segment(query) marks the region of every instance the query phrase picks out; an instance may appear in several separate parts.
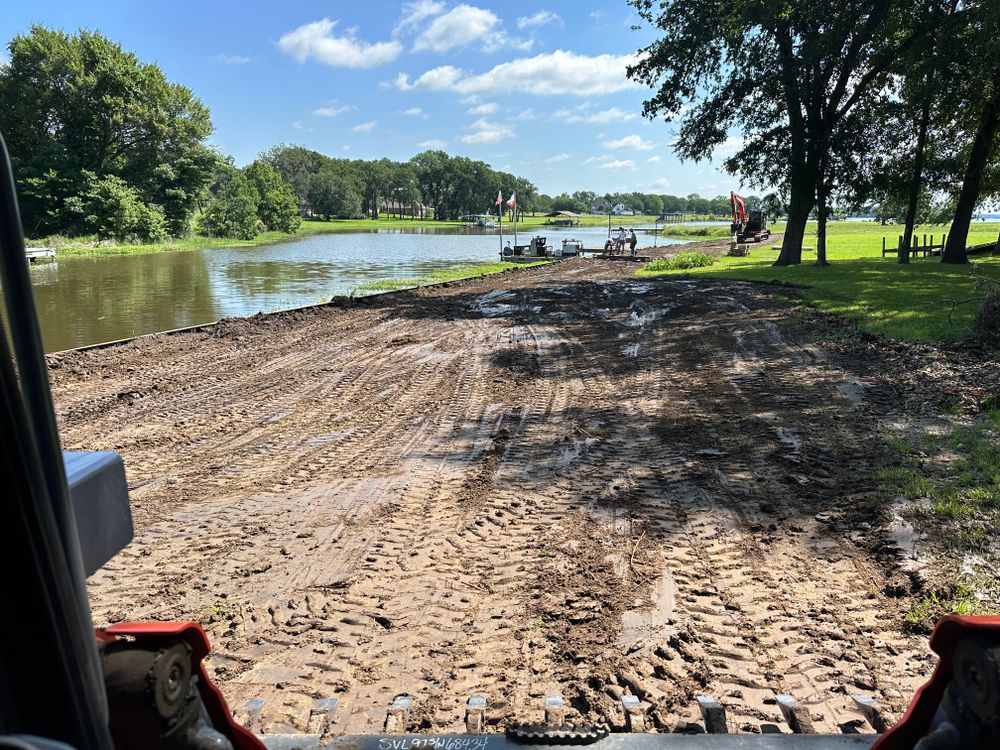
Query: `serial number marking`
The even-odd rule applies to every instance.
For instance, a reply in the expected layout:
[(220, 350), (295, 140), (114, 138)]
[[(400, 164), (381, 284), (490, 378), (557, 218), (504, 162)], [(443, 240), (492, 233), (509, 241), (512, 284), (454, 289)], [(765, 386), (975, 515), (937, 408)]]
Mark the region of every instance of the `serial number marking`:
[(392, 739), (384, 738), (379, 738), (379, 750), (485, 750), (489, 740), (485, 735), (475, 737), (423, 737)]

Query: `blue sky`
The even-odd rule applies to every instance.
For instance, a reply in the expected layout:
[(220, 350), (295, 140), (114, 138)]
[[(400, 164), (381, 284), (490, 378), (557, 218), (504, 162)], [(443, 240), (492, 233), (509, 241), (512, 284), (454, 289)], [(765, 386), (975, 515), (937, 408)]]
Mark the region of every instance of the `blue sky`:
[(297, 143), (335, 157), (407, 159), (424, 148), (440, 148), (452, 154), (468, 156), (531, 179), (544, 192), (552, 194), (580, 189), (716, 195), (738, 186), (710, 163), (680, 164), (668, 146), (676, 128), (664, 122), (650, 122), (639, 115), (646, 91), (625, 79), (624, 68), (636, 50), (653, 38), (651, 30), (632, 31), (638, 19), (624, 0), (557, 2), (415, 0), (411, 2), (358, 1), (238, 3), (228, 0), (208, 2), (50, 2), (34, 0), (0, 5), (0, 38), (4, 43), (34, 22), (67, 30), (82, 28), (100, 31), (146, 61), (157, 62), (171, 80), (187, 85), (210, 107), (216, 130), (212, 142), (243, 165), (275, 143)]

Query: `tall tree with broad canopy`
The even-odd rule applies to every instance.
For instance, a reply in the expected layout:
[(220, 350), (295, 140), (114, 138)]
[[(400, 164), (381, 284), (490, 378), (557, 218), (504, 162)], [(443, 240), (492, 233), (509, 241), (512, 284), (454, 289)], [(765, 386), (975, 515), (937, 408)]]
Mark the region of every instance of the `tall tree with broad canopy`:
[(984, 194), (1000, 192), (997, 174), (1000, 170), (1000, 49), (1000, 0), (969, 0), (962, 2), (956, 17), (961, 24), (952, 41), (951, 65), (959, 70), (951, 72), (951, 79), (962, 103), (955, 110), (953, 119), (964, 129), (971, 139), (959, 189), (952, 223), (941, 259), (943, 263), (967, 263), (966, 245), (972, 217)]
[(644, 114), (651, 118), (680, 119), (681, 125), (675, 149), (681, 158), (705, 159), (737, 129), (743, 134), (744, 149), (724, 161), (724, 168), (750, 185), (780, 187), (788, 196), (788, 221), (777, 265), (799, 264), (806, 223), (817, 202), (817, 186), (822, 198), (830, 193), (830, 149), (839, 136), (838, 129), (856, 106), (890, 85), (892, 63), (919, 39), (920, 32), (909, 27), (910, 14), (918, 7), (914, 0), (729, 0), (629, 0), (643, 20), (661, 30), (662, 37), (639, 51), (638, 61), (627, 70), (630, 77), (654, 89), (654, 95), (644, 103)]
[(203, 143), (213, 130), (208, 109), (185, 87), (168, 81), (157, 65), (144, 63), (102, 35), (86, 31), (71, 34), (34, 25), (28, 34), (15, 36), (8, 44), (9, 60), (0, 67), (0, 127), (7, 141), (17, 176), (21, 211), (26, 230), (31, 234), (62, 231), (76, 219), (65, 207), (66, 200), (89, 190), (92, 180), (114, 175), (132, 189), (141, 203), (160, 206), (172, 234), (182, 234), (189, 228), (195, 208), (218, 163), (217, 155)]

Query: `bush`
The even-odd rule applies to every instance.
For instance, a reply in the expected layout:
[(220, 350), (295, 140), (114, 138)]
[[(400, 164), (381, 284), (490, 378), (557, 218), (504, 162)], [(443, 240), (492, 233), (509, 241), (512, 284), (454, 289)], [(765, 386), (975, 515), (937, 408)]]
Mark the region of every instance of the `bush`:
[(292, 187), (272, 166), (258, 159), (243, 170), (245, 176), (256, 189), (258, 196), (257, 215), (269, 230), (293, 233), (299, 228), (301, 221), (297, 198)]
[(703, 253), (695, 252), (684, 252), (672, 257), (659, 259), (646, 264), (643, 268), (644, 271), (651, 272), (673, 270), (679, 270), (710, 266), (718, 262), (715, 257)]
[(101, 240), (156, 242), (166, 239), (168, 230), (166, 218), (160, 206), (143, 204), (137, 190), (116, 175), (106, 175), (99, 177), (94, 173), (85, 171), (83, 175), (84, 181), (80, 194), (66, 199), (65, 206), (67, 212), (76, 216), (83, 231), (95, 234)]
[(216, 196), (208, 205), (199, 219), (198, 226), (199, 233), (208, 236), (250, 240), (255, 239), (259, 228), (257, 191), (254, 187), (239, 170), (233, 170), (223, 176)]

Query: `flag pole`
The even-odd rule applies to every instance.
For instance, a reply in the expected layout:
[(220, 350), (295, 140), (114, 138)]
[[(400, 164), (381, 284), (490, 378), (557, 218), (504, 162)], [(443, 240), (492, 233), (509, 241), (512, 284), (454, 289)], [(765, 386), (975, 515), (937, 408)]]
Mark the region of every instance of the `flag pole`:
[[(501, 249), (500, 252), (501, 261), (503, 261), (503, 240), (502, 219), (503, 207), (501, 200), (501, 205), (498, 206), (498, 220), (499, 224), (500, 246)], [(513, 250), (512, 252), (511, 262), (513, 262)], [(502, 192), (501, 197), (502, 199)]]
[(513, 220), (514, 222), (514, 244), (517, 245), (517, 214), (518, 214), (516, 201), (515, 200), (514, 212), (514, 216)]

